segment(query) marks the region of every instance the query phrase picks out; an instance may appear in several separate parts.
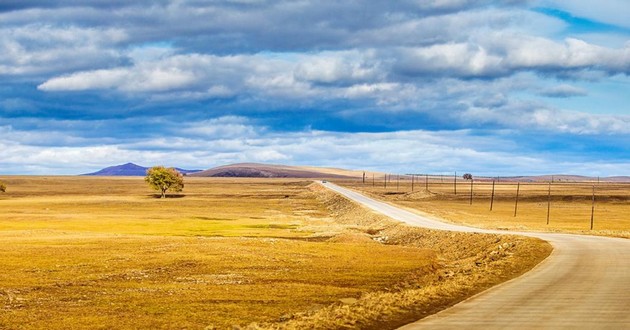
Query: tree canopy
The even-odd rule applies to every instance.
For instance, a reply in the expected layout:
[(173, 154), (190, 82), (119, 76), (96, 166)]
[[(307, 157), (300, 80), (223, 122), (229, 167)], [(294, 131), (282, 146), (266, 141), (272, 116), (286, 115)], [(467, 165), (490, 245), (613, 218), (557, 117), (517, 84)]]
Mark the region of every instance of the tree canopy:
[(6, 192), (6, 186), (1, 180), (0, 183), (0, 192)]
[(147, 170), (147, 174), (144, 180), (154, 189), (161, 192), (161, 198), (166, 198), (166, 191), (180, 192), (184, 189), (183, 175), (174, 168), (167, 168), (163, 166), (156, 166)]
[(463, 175), (463, 179), (468, 180), (472, 180), (473, 178), (472, 174), (468, 173), (467, 173)]

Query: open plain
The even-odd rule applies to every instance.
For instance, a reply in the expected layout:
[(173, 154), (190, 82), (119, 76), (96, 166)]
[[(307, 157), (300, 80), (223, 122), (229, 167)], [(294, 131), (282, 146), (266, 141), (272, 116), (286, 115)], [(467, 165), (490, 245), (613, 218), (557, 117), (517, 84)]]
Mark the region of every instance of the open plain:
[(233, 326), (248, 326), (264, 328), (339, 328), (343, 327), (392, 328), (418, 319), (452, 305), (476, 293), (527, 271), (550, 253), (549, 245), (537, 239), (509, 236), (441, 232), (409, 227), (372, 212), (307, 180), (295, 179), (229, 179), (187, 178), (184, 193), (159, 200), (140, 178), (58, 177), (4, 177), (10, 189), (0, 197), (0, 258), (4, 267), (0, 277), (0, 329), (128, 328), (229, 328)]

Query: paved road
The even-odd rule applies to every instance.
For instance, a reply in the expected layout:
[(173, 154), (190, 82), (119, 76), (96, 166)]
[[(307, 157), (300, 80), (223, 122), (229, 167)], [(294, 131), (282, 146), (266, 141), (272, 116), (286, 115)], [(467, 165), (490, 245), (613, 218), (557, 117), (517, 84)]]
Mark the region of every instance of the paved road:
[(330, 183), (321, 183), (326, 187), (387, 216), (411, 225), (435, 229), (470, 232), (516, 234), (540, 238), (550, 242), (554, 248), (552, 254), (534, 269), (522, 276), (492, 288), (443, 311), (401, 328), (406, 330), (411, 329), (630, 329), (630, 240), (626, 239), (578, 235), (487, 230), (449, 224), (427, 218)]

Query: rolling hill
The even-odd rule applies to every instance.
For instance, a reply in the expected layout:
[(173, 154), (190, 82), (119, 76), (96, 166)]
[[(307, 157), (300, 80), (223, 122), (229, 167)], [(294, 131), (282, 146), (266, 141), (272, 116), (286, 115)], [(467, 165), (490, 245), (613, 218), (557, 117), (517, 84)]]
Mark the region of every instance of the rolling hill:
[(201, 177), (248, 177), (271, 178), (360, 178), (364, 172), (332, 168), (317, 167), (305, 166), (295, 166), (249, 163), (239, 163), (212, 168), (207, 170), (190, 174), (190, 176)]

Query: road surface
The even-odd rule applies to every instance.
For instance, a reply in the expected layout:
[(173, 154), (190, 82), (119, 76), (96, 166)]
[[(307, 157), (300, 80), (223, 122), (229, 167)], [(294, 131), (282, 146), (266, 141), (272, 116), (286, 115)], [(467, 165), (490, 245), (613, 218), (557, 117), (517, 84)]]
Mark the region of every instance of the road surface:
[(551, 243), (554, 249), (551, 255), (535, 268), (522, 276), (489, 289), (452, 307), (401, 328), (406, 330), (413, 329), (630, 329), (630, 240), (626, 239), (580, 235), (486, 230), (440, 222), (368, 197), (354, 191), (327, 182), (322, 185), (374, 210), (392, 218), (415, 226), (443, 230), (486, 233), (516, 234), (540, 238)]

